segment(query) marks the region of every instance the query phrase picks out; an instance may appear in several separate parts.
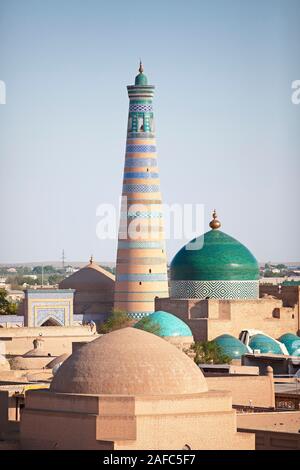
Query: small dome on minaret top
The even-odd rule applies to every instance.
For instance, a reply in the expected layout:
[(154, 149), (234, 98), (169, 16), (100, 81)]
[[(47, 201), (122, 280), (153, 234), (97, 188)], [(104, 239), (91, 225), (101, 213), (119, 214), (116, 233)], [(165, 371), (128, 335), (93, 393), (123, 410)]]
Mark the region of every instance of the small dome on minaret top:
[(215, 230), (220, 228), (221, 227), (221, 223), (220, 222), (217, 218), (217, 214), (215, 208), (212, 215), (213, 218), (209, 224), (209, 225), (211, 228), (211, 229)]
[(140, 60), (139, 73), (135, 79), (135, 85), (139, 86), (143, 86), (148, 84), (148, 81), (146, 75), (144, 75), (143, 71), (144, 71), (142, 62)]

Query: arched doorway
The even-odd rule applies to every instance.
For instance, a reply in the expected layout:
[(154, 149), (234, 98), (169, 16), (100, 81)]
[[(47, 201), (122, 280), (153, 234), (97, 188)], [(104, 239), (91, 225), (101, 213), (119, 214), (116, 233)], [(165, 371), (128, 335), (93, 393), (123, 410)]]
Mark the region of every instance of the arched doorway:
[(62, 326), (59, 322), (52, 317), (49, 318), (42, 323), (41, 326)]

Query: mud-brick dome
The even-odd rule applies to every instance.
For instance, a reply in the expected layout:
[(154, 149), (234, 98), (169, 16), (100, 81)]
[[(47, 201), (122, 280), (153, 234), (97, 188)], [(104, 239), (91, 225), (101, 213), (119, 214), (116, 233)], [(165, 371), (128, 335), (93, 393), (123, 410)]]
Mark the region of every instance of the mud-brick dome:
[(73, 353), (59, 368), (51, 384), (51, 391), (66, 393), (93, 394), (140, 395), (196, 394), (207, 391), (207, 383), (201, 371), (191, 359), (175, 347), (156, 335), (134, 328), (125, 328), (104, 335), (83, 346)]

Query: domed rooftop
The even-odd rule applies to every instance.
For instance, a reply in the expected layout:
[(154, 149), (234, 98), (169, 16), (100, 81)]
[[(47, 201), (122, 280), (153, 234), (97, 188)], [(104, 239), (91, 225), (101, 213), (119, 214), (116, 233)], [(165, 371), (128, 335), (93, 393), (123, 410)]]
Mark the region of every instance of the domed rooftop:
[(249, 347), (253, 350), (257, 349), (258, 351), (259, 349), (261, 353), (270, 354), (282, 354), (282, 352), (279, 344), (273, 339), (262, 334), (257, 334), (253, 336), (252, 337), (249, 342)]
[(70, 355), (71, 354), (64, 353), (59, 356), (56, 357), (49, 362), (46, 366), (47, 369), (52, 369), (58, 364), (60, 364), (64, 362)]
[(23, 355), (24, 358), (37, 357), (51, 357), (51, 354), (48, 352), (44, 350), (44, 341), (42, 338), (38, 337), (33, 340), (33, 344), (34, 348), (30, 350)]
[(197, 366), (190, 358), (175, 347), (156, 335), (134, 328), (125, 328), (104, 335), (83, 346), (73, 353), (59, 368), (51, 384), (51, 391), (66, 393), (93, 394), (140, 395), (158, 395), (191, 394), (206, 392), (207, 388), (206, 380)]
[(300, 356), (300, 337), (292, 333), (287, 333), (283, 335), (277, 340), (279, 341), (285, 345), (287, 350), (290, 355), (296, 356)]
[[(157, 311), (147, 316), (147, 319), (156, 324), (159, 325), (159, 329), (158, 336), (164, 337), (185, 336), (183, 337), (192, 336), (192, 332), (188, 325), (180, 319), (174, 315), (170, 313), (163, 311)], [(134, 325), (134, 329), (135, 328), (143, 329), (144, 324), (142, 319)]]
[(249, 352), (248, 349), (244, 343), (243, 343), (238, 339), (231, 335), (227, 334), (223, 334), (214, 339), (214, 340), (218, 345), (223, 353), (232, 359), (240, 359), (242, 355), (243, 355)]
[(114, 289), (115, 276), (101, 267), (93, 261), (93, 259), (91, 256), (89, 264), (84, 267), (63, 280), (59, 284), (59, 289), (74, 289), (78, 291), (88, 291), (90, 292), (99, 291), (99, 289), (108, 289), (110, 290)]
[(138, 86), (143, 86), (148, 84), (148, 81), (146, 75), (144, 75), (143, 70), (144, 72), (143, 66), (141, 61), (140, 64), (139, 69), (139, 73), (135, 78), (135, 85)]
[[(212, 229), (199, 237), (196, 238), (183, 247), (175, 256), (172, 261), (170, 272), (171, 280), (206, 281), (214, 280), (218, 281), (225, 280), (259, 280), (259, 266), (257, 261), (250, 251), (240, 242), (218, 229), (221, 225), (217, 218), (215, 211), (213, 215), (214, 218), (210, 224)], [(192, 248), (198, 245), (199, 249)]]

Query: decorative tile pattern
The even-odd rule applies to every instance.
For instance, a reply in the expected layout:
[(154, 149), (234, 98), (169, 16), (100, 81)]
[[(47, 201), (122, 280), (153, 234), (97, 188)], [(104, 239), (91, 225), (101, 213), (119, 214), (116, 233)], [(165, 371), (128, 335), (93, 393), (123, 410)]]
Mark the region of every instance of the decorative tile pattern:
[(130, 103), (129, 108), (129, 112), (151, 112), (153, 111), (153, 107), (152, 104), (136, 104)]
[(38, 289), (33, 291), (31, 290), (27, 290), (28, 296), (28, 298), (33, 299), (41, 299), (39, 298), (48, 299), (52, 299), (73, 298), (73, 297), (75, 290), (62, 290), (64, 289), (47, 290)]
[(159, 192), (159, 186), (157, 185), (153, 185), (135, 184), (124, 184), (123, 187), (123, 194), (126, 193), (130, 193), (134, 192), (141, 193), (155, 192)]
[(127, 312), (127, 315), (132, 319), (140, 319), (151, 314), (152, 313), (154, 312), (152, 311), (148, 311), (150, 312)]
[(138, 145), (132, 144), (128, 144), (126, 147), (126, 153), (155, 153), (156, 151), (156, 146), (154, 145), (150, 145), (142, 144)]
[(116, 281), (131, 281), (135, 282), (146, 281), (167, 281), (167, 274), (162, 274), (157, 273), (153, 274), (117, 274), (116, 279)]
[(54, 308), (38, 308), (36, 311), (36, 325), (34, 326), (40, 326), (47, 320), (51, 318), (52, 318), (57, 321), (60, 325), (64, 326), (65, 324), (65, 310), (62, 308), (52, 309)]
[(158, 173), (148, 172), (128, 172), (124, 173), (124, 178), (127, 179), (140, 179), (138, 178), (145, 179), (155, 179), (159, 178), (159, 177)]
[(145, 249), (143, 248), (150, 249), (165, 249), (165, 245), (164, 241), (125, 241), (119, 240), (118, 244), (118, 248), (123, 249), (134, 249), (138, 248)]
[(162, 213), (154, 212), (137, 212), (135, 213), (128, 213), (127, 217), (131, 219), (138, 218), (144, 218), (148, 219), (155, 218), (162, 218), (163, 216), (163, 214)]
[(125, 161), (125, 167), (131, 168), (138, 167), (155, 167), (157, 166), (157, 162), (156, 158), (126, 158)]
[(130, 132), (129, 130), (128, 135), (128, 137), (129, 139), (134, 138), (134, 139), (138, 138), (142, 139), (147, 138), (155, 138), (155, 134), (152, 132)]
[(171, 297), (176, 298), (195, 298), (204, 299), (208, 297), (210, 298), (223, 299), (257, 299), (259, 296), (259, 281), (171, 281), (170, 288), (171, 292), (170, 293)]

